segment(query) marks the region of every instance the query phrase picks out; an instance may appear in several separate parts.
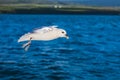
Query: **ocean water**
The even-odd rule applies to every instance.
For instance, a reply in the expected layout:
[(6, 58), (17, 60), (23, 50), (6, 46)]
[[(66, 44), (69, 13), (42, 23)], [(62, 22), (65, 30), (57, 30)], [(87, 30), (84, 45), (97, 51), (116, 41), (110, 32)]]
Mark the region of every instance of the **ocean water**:
[[(22, 15), (4, 14), (0, 14), (0, 80), (120, 80), (120, 16), (88, 15)], [(61, 38), (54, 40), (45, 42), (43, 41), (33, 41), (28, 51), (27, 52), (22, 48), (21, 47), (24, 42), (22, 43), (17, 43), (18, 38), (27, 32), (31, 32), (33, 29), (44, 26), (53, 26), (51, 25), (56, 25), (66, 30), (70, 38), (70, 39)]]

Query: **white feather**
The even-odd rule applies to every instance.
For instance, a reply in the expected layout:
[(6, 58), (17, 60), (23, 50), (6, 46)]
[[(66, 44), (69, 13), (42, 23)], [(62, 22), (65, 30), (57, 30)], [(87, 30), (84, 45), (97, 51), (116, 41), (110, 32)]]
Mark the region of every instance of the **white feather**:
[(58, 29), (56, 27), (58, 26), (47, 26), (49, 27), (45, 27), (38, 29), (36, 29), (32, 32), (39, 33), (45, 33), (53, 30), (54, 29)]
[(42, 27), (44, 28), (34, 30), (32, 33), (28, 33), (20, 37), (21, 38), (17, 41), (19, 42), (31, 40), (29, 39), (32, 38), (32, 40), (50, 40), (55, 39), (61, 36), (59, 36), (59, 31), (63, 29), (56, 28), (58, 27), (56, 26), (50, 26), (48, 27)]
[(25, 50), (26, 52), (30, 46), (31, 42), (31, 40), (41, 40), (46, 41), (55, 39), (60, 37), (64, 37), (68, 38), (67, 34), (66, 36), (66, 31), (62, 29), (57, 28), (57, 26), (49, 26), (47, 27), (46, 27), (39, 29), (34, 30), (32, 33), (29, 33), (25, 34), (19, 38), (18, 42), (27, 41), (29, 42), (26, 43), (22, 45), (24, 46), (22, 46)]
[(26, 33), (28, 34), (25, 34), (19, 38), (18, 42), (26, 41), (30, 39), (31, 33)]

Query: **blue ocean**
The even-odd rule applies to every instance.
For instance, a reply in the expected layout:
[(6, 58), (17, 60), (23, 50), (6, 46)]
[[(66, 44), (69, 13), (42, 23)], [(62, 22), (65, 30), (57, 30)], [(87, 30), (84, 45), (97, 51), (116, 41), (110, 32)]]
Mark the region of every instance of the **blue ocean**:
[[(100, 15), (39, 15), (30, 14), (32, 15), (22, 14), (23, 15), (15, 14), (0, 14), (0, 80), (120, 80), (120, 16), (116, 16), (108, 15), (110, 16)], [(30, 32), (36, 28), (40, 28), (44, 26), (52, 26), (54, 25), (58, 26), (58, 27), (66, 30), (69, 36), (69, 39), (61, 38), (49, 41), (32, 41), (32, 43), (28, 51), (23, 51), (25, 50), (21, 47), (24, 42), (20, 43), (17, 42), (20, 37), (24, 34)]]

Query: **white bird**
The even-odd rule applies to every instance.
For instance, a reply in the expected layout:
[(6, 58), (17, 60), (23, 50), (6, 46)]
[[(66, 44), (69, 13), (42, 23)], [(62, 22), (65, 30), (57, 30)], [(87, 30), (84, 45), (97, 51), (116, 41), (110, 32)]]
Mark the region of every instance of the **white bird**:
[(31, 40), (36, 40), (47, 41), (55, 39), (62, 37), (64, 37), (68, 39), (70, 38), (68, 37), (66, 31), (63, 29), (57, 28), (57, 26), (48, 26), (46, 27), (42, 27), (44, 28), (34, 30), (31, 34), (30, 32), (24, 35), (19, 38), (18, 42), (29, 41), (27, 43), (23, 44), (23, 46), (21, 47), (25, 48), (25, 51), (27, 51), (30, 46), (31, 42)]

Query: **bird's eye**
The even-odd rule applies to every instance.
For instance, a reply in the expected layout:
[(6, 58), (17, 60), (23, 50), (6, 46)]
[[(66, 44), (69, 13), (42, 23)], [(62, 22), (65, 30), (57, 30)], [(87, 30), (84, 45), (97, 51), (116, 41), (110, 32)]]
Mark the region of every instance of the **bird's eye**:
[(64, 33), (63, 31), (62, 33)]

